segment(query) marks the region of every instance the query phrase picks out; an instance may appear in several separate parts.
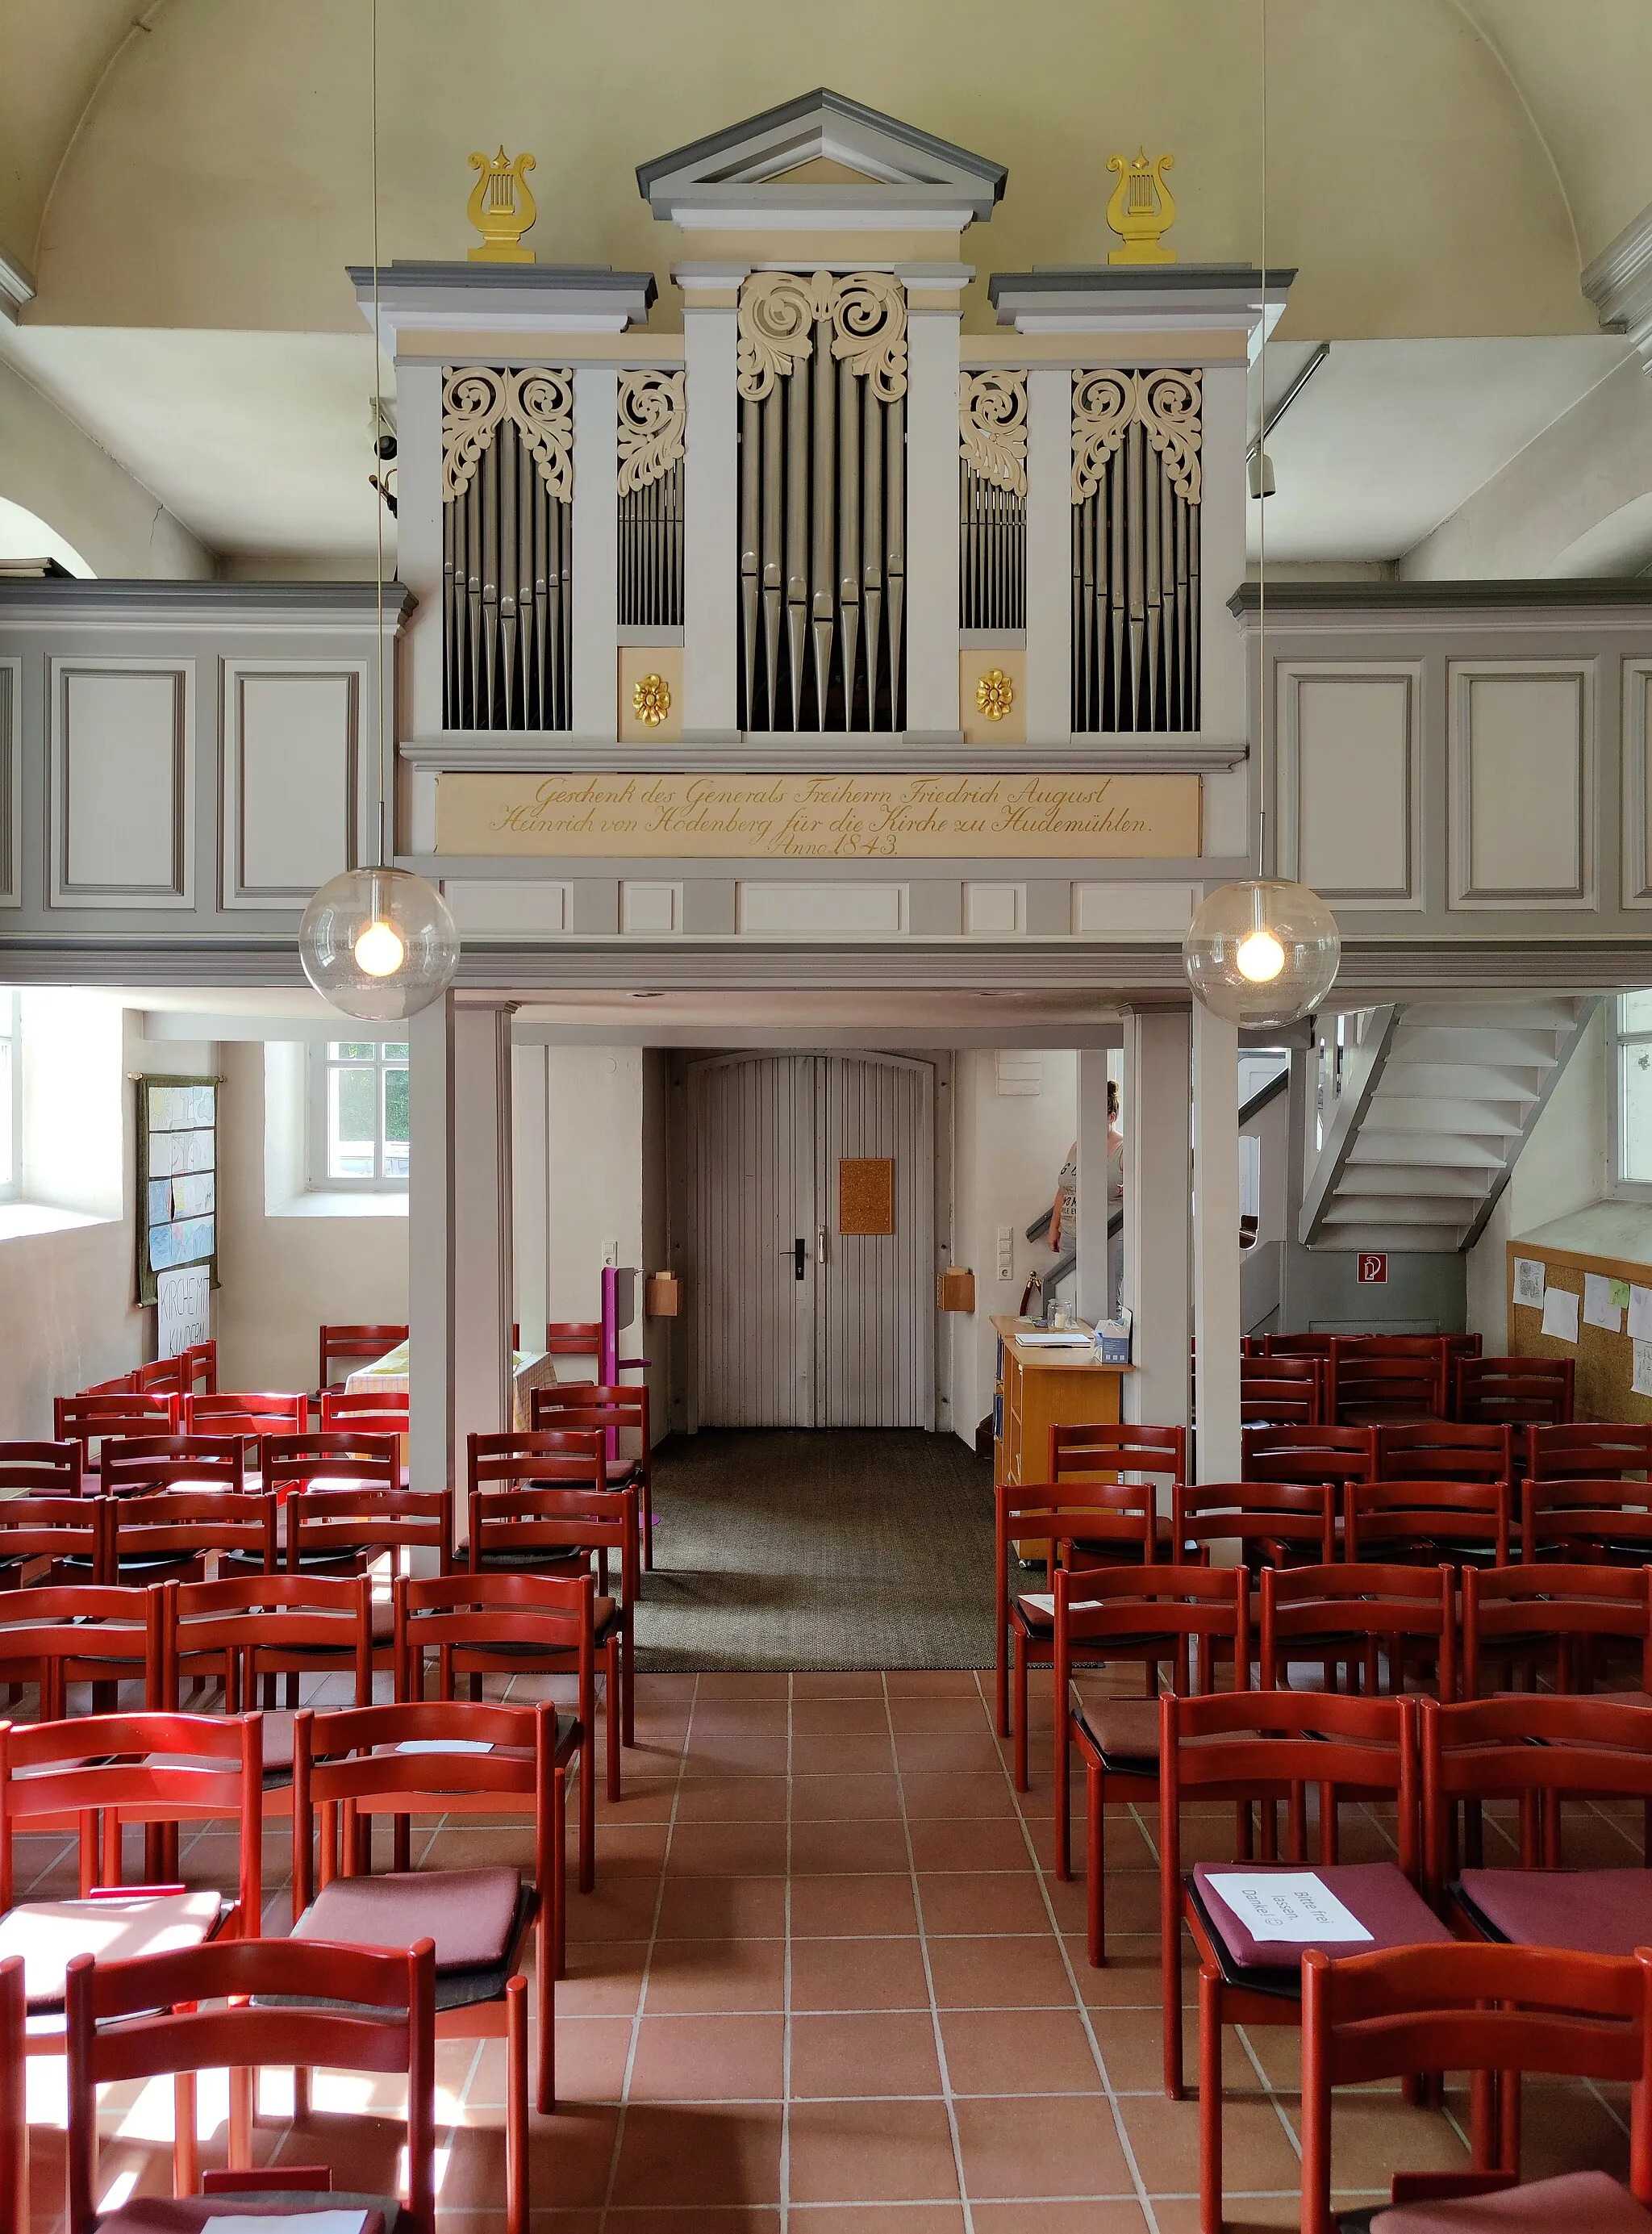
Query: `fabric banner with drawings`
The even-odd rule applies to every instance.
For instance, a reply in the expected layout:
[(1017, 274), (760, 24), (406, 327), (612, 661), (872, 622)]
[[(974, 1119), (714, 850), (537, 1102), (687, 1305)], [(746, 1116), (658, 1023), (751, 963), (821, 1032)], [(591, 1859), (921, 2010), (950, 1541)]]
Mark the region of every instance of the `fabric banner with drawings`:
[(140, 1304), (155, 1302), (157, 1274), (190, 1265), (207, 1265), (213, 1286), (218, 1285), (216, 1211), (218, 1080), (146, 1076), (138, 1078), (137, 1135), (139, 1202), (138, 1294)]

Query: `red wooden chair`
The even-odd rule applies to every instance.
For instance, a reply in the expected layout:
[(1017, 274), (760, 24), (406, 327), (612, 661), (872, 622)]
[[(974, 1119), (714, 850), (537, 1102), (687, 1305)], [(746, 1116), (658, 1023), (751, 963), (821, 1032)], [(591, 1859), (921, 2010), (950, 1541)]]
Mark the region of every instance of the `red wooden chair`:
[(548, 1322), (545, 1329), (545, 1354), (553, 1356), (577, 1356), (589, 1358), (595, 1368), (600, 1363), (604, 1331), (603, 1323), (598, 1322)]
[[(1166, 1505), (1175, 1482), (1186, 1477), (1187, 1429), (1180, 1427), (1166, 1427), (1127, 1424), (1052, 1425), (1048, 1440), (1048, 1478), (1053, 1483), (1099, 1475), (1143, 1477), (1164, 1483)], [(1159, 1519), (1152, 1540), (1164, 1558), (1171, 1558), (1168, 1513)]]
[(0, 1441), (0, 1501), (21, 1494), (75, 1499), (82, 1493), (83, 1447), (77, 1440)]
[(317, 1388), (322, 1395), (339, 1384), (333, 1368), (339, 1363), (352, 1363), (358, 1368), (373, 1362), (409, 1339), (408, 1324), (381, 1323), (322, 1324), (319, 1330), (319, 1362)]
[(1243, 1356), (1240, 1362), (1240, 1414), (1242, 1425), (1316, 1426), (1323, 1417), (1321, 1361), (1309, 1355)]
[(1241, 1570), (1182, 1566), (1096, 1571), (1055, 1576), (1055, 1839), (1058, 1877), (1071, 1878), (1069, 1774), (1072, 1747), (1076, 1746), (1087, 1777), (1086, 1860), (1089, 1962), (1099, 1968), (1106, 1960), (1104, 1833), (1109, 1777), (1121, 1780), (1129, 1805), (1157, 1802), (1160, 1725), (1159, 1700), (1112, 1696), (1099, 1673), (1107, 1663), (1109, 1643), (1120, 1643), (1126, 1658), (1139, 1659), (1147, 1637), (1174, 1662), (1177, 1690), (1211, 1691), (1218, 1660), (1225, 1647), (1241, 1689), (1248, 1682), (1250, 1662), (1248, 1597)]
[[(1652, 2219), (1630, 2197), (1652, 2204), (1652, 1954), (1618, 1962), (1536, 1949), (1456, 1943), (1351, 1954), (1335, 1961), (1316, 1950), (1303, 1957), (1302, 2224), (1305, 2234), (1336, 2234), (1333, 2207), (1332, 2089), (1431, 2071), (1466, 2068), (1471, 2074), (1471, 2172), (1393, 2174), (1394, 2214), (1378, 2222), (1395, 2231), (1492, 2234), (1505, 2218), (1511, 2226), (1616, 2234)], [(1631, 2092), (1630, 2195), (1603, 2172), (1572, 2173), (1519, 2187), (1518, 2077), (1525, 2072), (1624, 2084)]]
[(1173, 1559), (1208, 1561), (1212, 1544), (1236, 1544), (1240, 1561), (1253, 1574), (1269, 1564), (1327, 1564), (1336, 1558), (1337, 1494), (1332, 1483), (1303, 1484), (1251, 1482), (1198, 1485), (1178, 1482), (1172, 1504)]
[[(1011, 1551), (1026, 1544), (1043, 1546), (1051, 1575), (1058, 1564), (1077, 1558), (1071, 1548), (1081, 1530), (1087, 1548), (1081, 1562), (1086, 1568), (1152, 1564), (1155, 1497), (1152, 1485), (1080, 1478), (1064, 1484), (1023, 1485), (1005, 1481), (995, 1485), (996, 1676), (999, 1735), (1015, 1737), (1015, 1772), (1017, 1789), (1028, 1789), (1028, 1667), (1053, 1665), (1055, 1607), (1053, 1591), (1016, 1593), (1010, 1585)], [(1015, 1707), (1012, 1722), (1009, 1706), (1012, 1656)]]
[(109, 1499), (109, 1575), (114, 1581), (203, 1580), (208, 1557), (216, 1554), (221, 1571), (225, 1564), (269, 1574), (278, 1567), (276, 1501), (272, 1494), (179, 1488)]
[(173, 1394), (134, 1393), (88, 1394), (54, 1399), (53, 1438), (59, 1441), (73, 1440), (81, 1446), (83, 1474), (99, 1471), (91, 1452), (94, 1443), (101, 1449), (104, 1440), (174, 1435), (178, 1428), (180, 1399)]
[(1349, 1480), (1374, 1480), (1377, 1468), (1374, 1428), (1322, 1425), (1312, 1427), (1242, 1426), (1241, 1429), (1241, 1478), (1246, 1481), (1342, 1484)]
[[(624, 1387), (593, 1383), (558, 1383), (530, 1391), (530, 1429), (579, 1430), (597, 1427), (604, 1430), (608, 1486), (619, 1487), (633, 1483), (637, 1489), (643, 1532), (643, 1566), (651, 1571), (653, 1525), (650, 1426), (647, 1384)], [(637, 1451), (630, 1453), (620, 1452), (617, 1438), (621, 1432), (637, 1437)]]
[(1290, 1688), (1291, 1666), (1307, 1662), (1322, 1668), (1326, 1690), (1335, 1691), (1341, 1670), (1348, 1670), (1349, 1689), (1361, 1689), (1368, 1698), (1381, 1695), (1383, 1658), (1387, 1657), (1390, 1693), (1403, 1690), (1408, 1656), (1431, 1665), (1440, 1696), (1455, 1696), (1457, 1630), (1454, 1571), (1448, 1565), (1430, 1567), (1341, 1563), (1313, 1567), (1266, 1569), (1261, 1578), (1261, 1683), (1263, 1689)]
[(1445, 1341), (1441, 1336), (1332, 1336), (1324, 1405), (1329, 1419), (1343, 1425), (1378, 1425), (1446, 1416), (1447, 1382)]
[[(67, 1969), (69, 2234), (143, 2228), (198, 2229), (209, 2219), (272, 2212), (301, 2227), (305, 2212), (353, 2204), (365, 2234), (382, 2234), (393, 2219), (400, 2234), (435, 2234), (435, 1952), (428, 1937), (405, 1950), (241, 1937), (126, 1960), (74, 1956)], [(406, 2076), (406, 2192), (398, 2211), (372, 2195), (332, 2195), (325, 2168), (269, 2163), (252, 2172), (252, 2094), (260, 2067), (294, 2065)], [(204, 2186), (199, 2200), (150, 2204), (144, 2216), (99, 2215), (98, 2089), (108, 2083), (173, 2075), (186, 2111), (174, 2146), (174, 2185), (180, 2198)], [(225, 2172), (200, 2176), (193, 2126), (195, 2074), (227, 2066), (234, 2075)]]
[(329, 1389), (322, 1394), (320, 1423), (323, 1433), (379, 1438), (394, 1437), (399, 1441), (409, 1433), (409, 1398), (407, 1392)]
[(1347, 1483), (1343, 1493), (1343, 1553), (1346, 1560), (1420, 1560), (1432, 1565), (1445, 1558), (1459, 1564), (1506, 1565), (1510, 1556), (1511, 1499), (1507, 1480), (1483, 1481), (1426, 1479)]
[(1308, 1356), (1329, 1362), (1331, 1337), (1329, 1334), (1309, 1333), (1270, 1334), (1263, 1338), (1263, 1354), (1269, 1358), (1280, 1357)]
[[(267, 1392), (185, 1394), (180, 1424), (186, 1435), (238, 1436), (249, 1445), (267, 1435), (302, 1436), (308, 1428), (310, 1399), (305, 1393)], [(249, 1449), (249, 1463), (256, 1463), (256, 1454)]]
[[(1248, 1800), (1290, 1792), (1292, 1860), (1282, 1866), (1300, 1875), (1306, 1865), (1306, 1786), (1320, 1787), (1320, 1860), (1310, 1874), (1367, 1936), (1358, 1942), (1326, 1934), (1324, 1950), (1446, 1943), (1450, 1937), (1416, 1886), (1419, 1870), (1415, 1702), (1268, 1690), (1161, 1701), (1160, 1842), (1166, 2087), (1172, 2100), (1183, 2097), (1180, 1927), (1190, 1927), (1199, 1962), (1199, 2091), (1201, 2226), (1204, 2234), (1220, 2234), (1222, 2221), (1222, 2031), (1224, 2024), (1291, 2027), (1299, 2022), (1300, 1940), (1259, 1937), (1220, 1890), (1234, 1869), (1200, 1864), (1183, 1876), (1181, 1810), (1185, 1801)], [(1337, 1808), (1344, 1794), (1367, 1800), (1378, 1793), (1395, 1804), (1399, 1861), (1342, 1865), (1337, 1859)], [(1238, 1873), (1253, 1878), (1268, 1866), (1245, 1862)]]
[(454, 1502), (451, 1492), (323, 1486), (295, 1492), (284, 1508), (287, 1564), (291, 1571), (363, 1573), (388, 1556), (392, 1572), (410, 1571), (414, 1552), (429, 1552), (441, 1574), (454, 1571)]
[(262, 1480), (284, 1503), (292, 1493), (317, 1489), (369, 1490), (376, 1493), (400, 1491), (403, 1482), (400, 1435), (329, 1432), (315, 1434), (302, 1430), (295, 1434), (271, 1434), (261, 1438), (258, 1464)]
[[(82, 1950), (113, 1958), (259, 1930), (261, 1920), (262, 1756), (260, 1720), (142, 1712), (86, 1716), (29, 1725), (0, 1722), (0, 1956), (23, 1956), (29, 2016), (48, 2019), (63, 2009), (65, 1965)], [(121, 1825), (134, 1823), (166, 1830), (183, 1821), (232, 1817), (239, 1824), (238, 1891), (234, 1900), (171, 1884), (121, 1887)], [(78, 1837), (79, 1896), (75, 1900), (16, 1902), (16, 1844), (17, 1837), (39, 1831)], [(63, 2032), (44, 2024), (29, 2034), (28, 2054), (61, 2053)]]
[[(506, 2040), (506, 2185), (508, 2234), (526, 2234), (529, 2222), (527, 1988), (520, 1970), (529, 1934), (538, 1924), (534, 1976), (539, 2055), (532, 2102), (542, 2115), (554, 2109), (554, 1921), (564, 1852), (562, 1806), (569, 1741), (553, 1707), (403, 1702), (323, 1715), (302, 1711), (295, 1726), (293, 1939), (300, 1941), (402, 1944), (434, 1940), (436, 2037)], [(371, 1874), (357, 1831), (362, 1818), (380, 1813), (519, 1813), (528, 1801), (535, 1829), (532, 1882), (511, 1865)], [(317, 1885), (312, 1858), (317, 1811), (334, 1813), (341, 1871)]]
[(205, 1342), (187, 1346), (180, 1355), (183, 1362), (186, 1394), (199, 1391), (207, 1394), (216, 1394), (218, 1383), (218, 1344), (215, 1337), (208, 1337)]
[[(595, 1887), (595, 1780), (590, 1767), (595, 1726), (595, 1662), (598, 1623), (591, 1576), (551, 1577), (516, 1573), (401, 1579), (395, 1586), (397, 1696), (416, 1703), (425, 1695), (427, 1654), (437, 1655), (439, 1697), (453, 1701), (458, 1676), (571, 1675), (574, 1680), (575, 1714), (565, 1735), (565, 1750), (579, 1752), (579, 1885), (584, 1892)], [(562, 1972), (564, 1923), (560, 1911), (556, 1920), (558, 1976)]]
[(1524, 1431), (1530, 1423), (1560, 1425), (1572, 1421), (1574, 1410), (1576, 1361), (1571, 1359), (1473, 1356), (1453, 1358), (1453, 1416), (1465, 1423), (1509, 1423)]
[(133, 1377), (134, 1386), (138, 1391), (172, 1395), (181, 1401), (190, 1385), (185, 1357), (180, 1354), (171, 1357), (152, 1361), (137, 1368)]
[(1428, 1479), (1514, 1482), (1513, 1432), (1506, 1423), (1467, 1423), (1443, 1420), (1382, 1425), (1377, 1428), (1378, 1478), (1412, 1480)]
[(1620, 1645), (1630, 1658), (1636, 1689), (1652, 1696), (1652, 1567), (1522, 1562), (1499, 1570), (1465, 1569), (1462, 1578), (1462, 1689), (1468, 1699), (1485, 1695), (1480, 1662), (1489, 1658), (1503, 1665), (1503, 1689), (1510, 1689), (1512, 1663), (1518, 1663), (1531, 1684), (1541, 1671), (1558, 1695), (1590, 1690), (1602, 1652)]
[(0, 1963), (0, 2222), (20, 2234), (30, 2225), (29, 2139), (26, 2098), (26, 2000), (22, 1958), (14, 1956)]
[(1620, 1422), (1536, 1424), (1528, 1428), (1527, 1475), (1540, 1481), (1566, 1479), (1603, 1480), (1611, 1476), (1652, 1478), (1652, 1426)]
[[(1646, 1852), (1617, 1867), (1563, 1869), (1563, 1802), (1636, 1800), (1652, 1806), (1652, 1714), (1647, 1707), (1599, 1698), (1522, 1694), (1441, 1707), (1424, 1702), (1422, 1745), (1425, 1837), (1430, 1893), (1483, 1937), (1622, 1956), (1652, 1940), (1652, 1873)], [(1453, 1882), (1449, 1876), (1454, 1809), (1460, 1801), (1477, 1806), (1497, 1800), (1519, 1803), (1518, 1867), (1466, 1867)]]
[(1652, 1482), (1617, 1477), (1596, 1480), (1567, 1476), (1522, 1482), (1520, 1501), (1521, 1550), (1523, 1561), (1542, 1562), (1548, 1558), (1639, 1564), (1652, 1557)]
[(108, 1692), (104, 1704), (114, 1707), (114, 1686), (123, 1680), (143, 1684), (147, 1709), (165, 1708), (161, 1604), (158, 1592), (83, 1582), (68, 1585), (22, 1588), (0, 1597), (0, 1678), (10, 1684), (33, 1683), (39, 1689), (39, 1721), (62, 1720), (69, 1712), (67, 1692), (69, 1683), (89, 1683)]
[(0, 1499), (0, 1588), (12, 1589), (29, 1581), (49, 1583), (101, 1582), (108, 1578), (108, 1500), (100, 1497), (17, 1494)]

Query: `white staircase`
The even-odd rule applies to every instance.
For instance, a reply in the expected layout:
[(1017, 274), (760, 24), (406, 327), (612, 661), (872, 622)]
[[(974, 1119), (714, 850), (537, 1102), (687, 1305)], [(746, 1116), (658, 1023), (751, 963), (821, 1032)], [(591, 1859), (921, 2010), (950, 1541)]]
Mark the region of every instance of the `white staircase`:
[(1363, 1011), (1358, 1040), (1343, 1047), (1341, 1090), (1331, 1107), (1321, 1153), (1305, 1188), (1298, 1238), (1305, 1244), (1351, 1251), (1454, 1251), (1476, 1240), (1538, 1116), (1596, 1004), (1592, 998), (1538, 996), (1502, 1000), (1481, 995), (1421, 1001)]

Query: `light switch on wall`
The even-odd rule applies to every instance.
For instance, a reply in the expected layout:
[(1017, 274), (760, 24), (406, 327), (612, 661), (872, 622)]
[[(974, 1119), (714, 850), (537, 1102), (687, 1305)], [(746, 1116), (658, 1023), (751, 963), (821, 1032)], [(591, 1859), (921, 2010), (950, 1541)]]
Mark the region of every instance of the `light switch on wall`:
[(1011, 1282), (1014, 1277), (1014, 1228), (1005, 1225), (997, 1228), (997, 1276), (1000, 1281)]
[(619, 1262), (618, 1244), (617, 1239), (609, 1239), (604, 1241), (603, 1247), (603, 1264), (604, 1268), (617, 1268)]

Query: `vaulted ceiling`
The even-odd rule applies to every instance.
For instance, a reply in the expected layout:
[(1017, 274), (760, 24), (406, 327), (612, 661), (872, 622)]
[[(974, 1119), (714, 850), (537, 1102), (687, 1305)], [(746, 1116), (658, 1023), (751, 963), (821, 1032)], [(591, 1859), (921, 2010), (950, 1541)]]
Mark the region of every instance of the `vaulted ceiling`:
[[(1008, 165), (1009, 188), (989, 225), (966, 233), (963, 251), (980, 272), (967, 322), (989, 323), (988, 272), (1103, 257), (1108, 154), (1139, 143), (1175, 151), (1176, 245), (1183, 260), (1256, 259), (1262, 245), (1261, 0), (899, 0), (607, 1), (380, 0), (378, 77), (382, 257), (462, 257), (472, 147), (532, 149), (539, 258), (658, 270), (657, 325), (676, 323), (679, 302), (665, 275), (677, 244), (637, 194), (634, 165), (820, 82)], [(321, 354), (290, 348), (258, 414), (291, 416), (264, 448), (289, 462), (307, 441), (353, 441), (371, 369), (344, 265), (370, 257), (369, 0), (0, 0), (0, 252), (31, 272), (38, 290), (8, 353), (116, 451), (134, 440), (166, 479), (164, 409), (98, 411), (99, 385), (119, 376), (122, 331), (151, 336), (131, 352), (144, 396), (164, 403), (170, 363), (182, 418), (235, 426), (234, 397), (206, 412), (255, 335), (334, 337)], [(1652, 0), (1267, 0), (1267, 245), (1269, 262), (1299, 267), (1282, 337), (1352, 342), (1598, 335), (1581, 268), (1652, 202)], [(186, 490), (208, 542), (238, 546), (204, 489)], [(291, 542), (285, 519), (240, 539), (252, 551)], [(198, 456), (197, 485), (219, 470)]]

